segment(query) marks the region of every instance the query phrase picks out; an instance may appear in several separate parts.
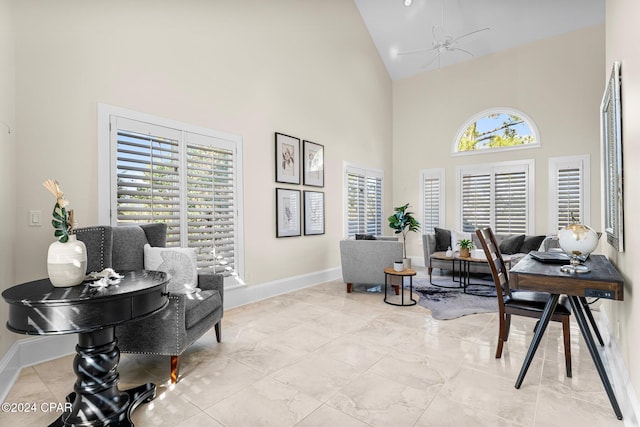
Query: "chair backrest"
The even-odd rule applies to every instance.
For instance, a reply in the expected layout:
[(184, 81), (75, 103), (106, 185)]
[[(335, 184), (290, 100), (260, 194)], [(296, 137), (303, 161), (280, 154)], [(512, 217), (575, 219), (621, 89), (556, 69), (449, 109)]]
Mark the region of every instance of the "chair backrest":
[(511, 292), (509, 286), (508, 272), (497, 242), (495, 235), (490, 227), (476, 230), (476, 234), (482, 246), (490, 268), (495, 285), (501, 313), (504, 309), (504, 305), (503, 296), (510, 296)]
[(96, 226), (76, 229), (75, 232), (78, 239), (84, 241), (87, 248), (87, 272), (101, 271), (105, 268), (110, 267), (117, 271), (139, 270), (144, 268), (144, 245), (148, 243), (152, 246), (166, 247), (166, 234), (167, 226), (163, 223), (148, 223), (150, 224), (131, 225), (114, 227), (110, 226)]

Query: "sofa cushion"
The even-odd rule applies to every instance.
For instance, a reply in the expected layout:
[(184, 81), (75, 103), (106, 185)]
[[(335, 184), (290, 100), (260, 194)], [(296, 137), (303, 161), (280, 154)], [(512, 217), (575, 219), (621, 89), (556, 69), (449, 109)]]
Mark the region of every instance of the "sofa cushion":
[(196, 298), (187, 297), (185, 300), (185, 325), (186, 329), (190, 329), (200, 321), (213, 313), (216, 308), (222, 308), (220, 292), (212, 290), (203, 290), (198, 292)]
[(167, 290), (172, 293), (192, 293), (196, 289), (197, 283), (197, 256), (195, 248), (169, 248), (151, 247), (148, 243), (144, 247), (144, 257), (145, 269), (152, 270), (162, 271), (170, 274), (170, 280), (167, 286)]
[(522, 245), (525, 239), (525, 235), (521, 234), (522, 235), (513, 235), (509, 236), (502, 240), (502, 241), (499, 245), (500, 252), (504, 254), (510, 254), (508, 255), (519, 253)]
[(544, 235), (539, 235), (537, 236), (526, 236), (520, 248), (519, 252), (522, 253), (527, 254), (531, 251), (535, 251), (539, 249), (546, 236)]
[(356, 234), (355, 236), (355, 240), (376, 240), (376, 238), (374, 235), (366, 234)]
[(443, 251), (447, 251), (451, 245), (451, 234), (450, 230), (434, 227), (435, 235), (435, 252)]

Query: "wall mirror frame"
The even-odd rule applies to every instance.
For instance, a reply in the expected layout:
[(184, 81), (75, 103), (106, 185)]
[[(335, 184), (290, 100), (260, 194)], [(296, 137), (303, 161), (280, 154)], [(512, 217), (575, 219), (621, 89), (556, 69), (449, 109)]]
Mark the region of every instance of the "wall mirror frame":
[(623, 173), (622, 132), (621, 87), (621, 71), (620, 62), (615, 61), (603, 97), (601, 105), (601, 139), (603, 168), (602, 172), (604, 191), (604, 208), (605, 230), (607, 242), (620, 252), (624, 252), (623, 199)]

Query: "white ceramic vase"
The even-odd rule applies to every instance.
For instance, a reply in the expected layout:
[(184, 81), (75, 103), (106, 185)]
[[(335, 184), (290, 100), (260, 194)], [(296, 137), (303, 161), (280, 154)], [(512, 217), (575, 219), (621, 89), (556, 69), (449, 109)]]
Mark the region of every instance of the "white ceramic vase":
[(87, 255), (85, 243), (77, 240), (75, 235), (70, 235), (69, 239), (65, 244), (58, 241), (54, 242), (50, 245), (48, 250), (47, 267), (49, 278), (53, 286), (60, 287), (66, 287), (78, 285), (82, 282), (86, 274)]

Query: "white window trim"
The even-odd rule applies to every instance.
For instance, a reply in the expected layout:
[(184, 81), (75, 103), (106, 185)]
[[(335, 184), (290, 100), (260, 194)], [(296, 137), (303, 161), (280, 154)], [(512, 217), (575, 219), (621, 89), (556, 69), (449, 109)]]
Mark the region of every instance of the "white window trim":
[[(381, 179), (382, 186), (381, 187), (381, 203), (384, 208), (384, 170), (373, 168), (357, 163), (347, 161), (343, 161), (343, 234), (343, 238), (348, 238), (349, 235), (348, 230), (348, 188), (347, 171), (353, 171), (360, 172), (367, 176), (376, 177)], [(382, 221), (384, 221), (384, 213), (383, 215)]]
[(514, 169), (518, 170), (525, 166), (527, 167), (527, 186), (529, 191), (527, 193), (527, 219), (526, 234), (529, 235), (535, 234), (535, 209), (534, 205), (535, 199), (535, 162), (532, 158), (528, 160), (521, 160), (472, 165), (456, 166), (456, 212), (458, 212), (456, 219), (456, 230), (462, 230), (462, 178), (463, 174), (470, 173), (504, 172), (510, 169)]
[(551, 234), (556, 234), (561, 225), (557, 223), (558, 213), (558, 208), (557, 203), (558, 197), (557, 172), (561, 169), (577, 167), (581, 169), (582, 173), (581, 199), (582, 201), (579, 215), (583, 224), (590, 225), (590, 154), (584, 154), (586, 155), (569, 156), (549, 158), (549, 230)]
[[(111, 217), (111, 203), (112, 197), (111, 192), (116, 190), (111, 185), (112, 166), (116, 161), (110, 147), (110, 120), (112, 116), (116, 116), (189, 132), (204, 135), (233, 143), (235, 146), (237, 158), (242, 159), (242, 136), (232, 134), (156, 116), (106, 104), (98, 103), (97, 113), (98, 125), (98, 218), (99, 224), (113, 225), (116, 219)], [(244, 243), (243, 196), (242, 192), (243, 182), (242, 162), (238, 162), (235, 172), (236, 187), (240, 193), (236, 201), (237, 216), (236, 245), (236, 252), (234, 260), (236, 269), (236, 274), (225, 278), (225, 289), (244, 284)]]
[[(421, 208), (422, 224), (426, 224), (424, 216), (424, 206), (425, 202), (424, 197), (424, 181), (428, 178), (435, 178), (439, 179), (440, 189), (439, 212), (438, 222), (440, 228), (444, 227), (446, 218), (445, 209), (446, 204), (445, 179), (445, 168), (434, 168), (430, 169), (423, 169), (419, 171), (419, 188), (421, 189), (420, 194), (420, 204)], [(423, 234), (428, 234), (429, 230), (425, 230), (423, 226)]]
[[(536, 148), (541, 148), (541, 141), (539, 132), (537, 127), (531, 118), (520, 110), (508, 107), (494, 107), (482, 111), (474, 115), (461, 126), (454, 139), (451, 152), (453, 156), (464, 156), (482, 154), (494, 153), (506, 151), (521, 150)], [(457, 151), (458, 143), (461, 137), (465, 131), (470, 125), (483, 117), (493, 113), (504, 114), (510, 114), (520, 116), (530, 128), (534, 136), (536, 142), (535, 143), (516, 146), (468, 151)]]

